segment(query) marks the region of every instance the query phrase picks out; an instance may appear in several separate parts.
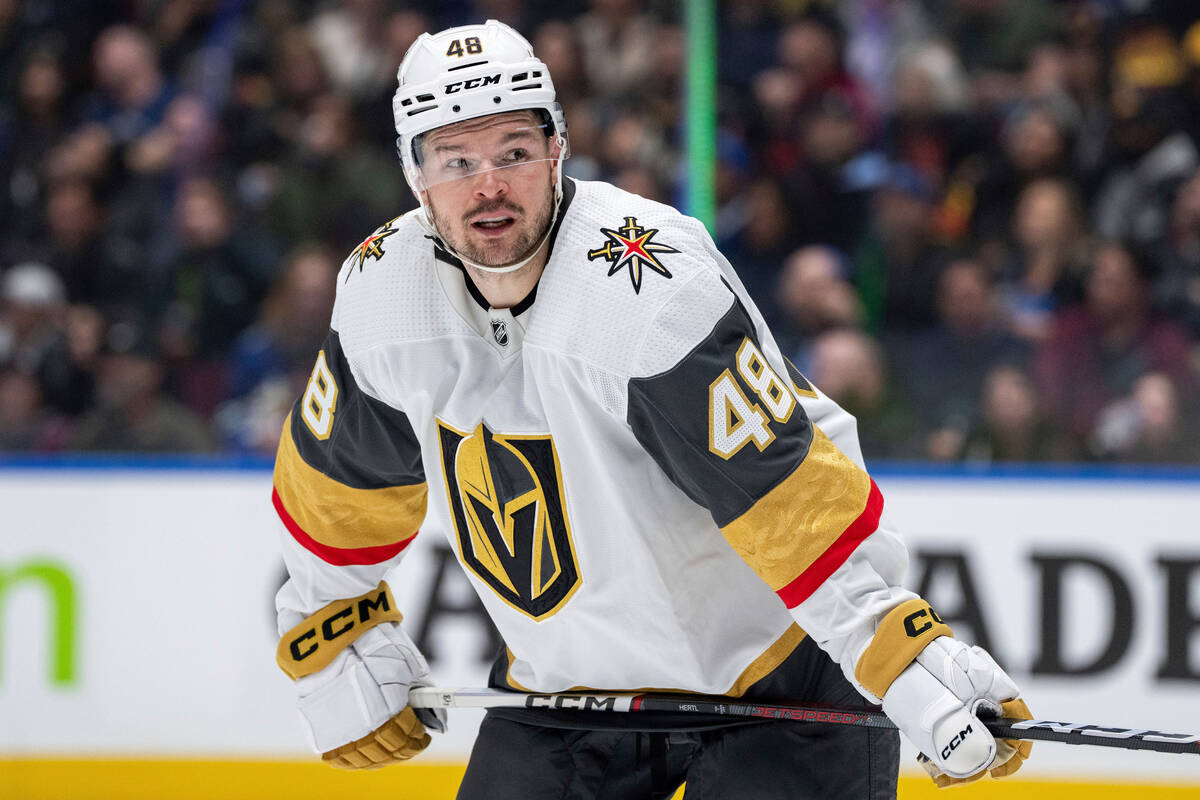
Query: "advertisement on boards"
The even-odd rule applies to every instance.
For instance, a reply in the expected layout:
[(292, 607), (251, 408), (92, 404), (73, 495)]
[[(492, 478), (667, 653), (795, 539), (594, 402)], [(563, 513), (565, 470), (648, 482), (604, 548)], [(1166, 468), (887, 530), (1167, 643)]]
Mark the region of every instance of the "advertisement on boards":
[[(270, 474), (261, 470), (56, 469), (0, 472), (0, 503), (6, 509), (0, 561), (0, 758), (44, 757), (310, 759), (288, 681), (275, 665), (274, 593), (285, 577), (277, 543), (280, 529), (269, 500)], [(904, 532), (910, 548), (909, 586), (929, 599), (958, 637), (986, 647), (1015, 677), (1037, 718), (1187, 733), (1200, 725), (1200, 490), (1200, 481), (941, 476), (884, 471), (878, 478), (892, 521)], [(408, 629), (428, 658), (440, 686), (481, 686), (501, 645), (441, 531), (422, 531), (390, 579)], [(1200, 787), (1200, 770), (1190, 757), (1048, 744), (1039, 744), (1027, 768), (1030, 776), (1165, 780)], [(436, 737), (425, 759), (465, 763), (481, 712), (455, 710), (448, 735)]]

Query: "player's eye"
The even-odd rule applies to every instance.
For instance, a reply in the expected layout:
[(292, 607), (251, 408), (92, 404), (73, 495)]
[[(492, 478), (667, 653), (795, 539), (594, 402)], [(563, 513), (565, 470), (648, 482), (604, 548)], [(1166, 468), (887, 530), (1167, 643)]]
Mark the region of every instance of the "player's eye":
[(470, 163), (467, 159), (459, 157), (448, 159), (444, 164), (444, 168), (451, 171), (460, 172), (467, 172), (470, 168)]
[(514, 148), (506, 153), (504, 159), (505, 163), (513, 164), (516, 163), (521, 163), (529, 160), (529, 151), (524, 148)]

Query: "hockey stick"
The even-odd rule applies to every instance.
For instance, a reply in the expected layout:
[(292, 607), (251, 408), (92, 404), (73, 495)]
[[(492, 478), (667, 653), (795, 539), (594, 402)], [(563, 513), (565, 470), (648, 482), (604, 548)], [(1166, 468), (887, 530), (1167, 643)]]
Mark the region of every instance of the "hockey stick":
[[(493, 708), (514, 707), (544, 710), (581, 710), (601, 712), (655, 712), (690, 713), (835, 724), (894, 729), (896, 725), (880, 711), (831, 707), (750, 703), (739, 698), (715, 698), (708, 696), (678, 696), (639, 694), (571, 693), (559, 694), (528, 694), (486, 689), (461, 689), (426, 687), (410, 690), (409, 705), (418, 708)], [(1008, 718), (982, 718), (984, 725), (997, 738), (1052, 741), (1072, 744), (1200, 755), (1200, 735), (1167, 733), (1144, 729), (1128, 729), (1087, 724)]]

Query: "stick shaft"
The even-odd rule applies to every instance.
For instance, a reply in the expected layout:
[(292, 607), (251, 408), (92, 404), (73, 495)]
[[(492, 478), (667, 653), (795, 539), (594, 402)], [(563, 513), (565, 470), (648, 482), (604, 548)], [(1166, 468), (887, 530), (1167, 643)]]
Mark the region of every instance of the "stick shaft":
[[(527, 708), (540, 710), (587, 711), (622, 713), (653, 712), (690, 713), (895, 729), (895, 724), (879, 710), (754, 703), (737, 698), (715, 698), (707, 696), (671, 696), (643, 694), (566, 693), (562, 694), (527, 694), (486, 689), (455, 689), (426, 687), (412, 690), (408, 698), (413, 707)], [(1007, 718), (982, 718), (982, 723), (997, 738), (1050, 741), (1072, 744), (1200, 755), (1200, 735), (1166, 733), (1144, 729), (1128, 729), (1086, 724)]]

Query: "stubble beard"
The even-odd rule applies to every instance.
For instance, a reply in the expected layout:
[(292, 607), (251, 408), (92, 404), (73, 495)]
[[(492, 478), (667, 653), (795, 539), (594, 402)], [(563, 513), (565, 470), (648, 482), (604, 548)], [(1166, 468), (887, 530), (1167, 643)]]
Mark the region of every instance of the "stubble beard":
[[(459, 236), (456, 231), (452, 234), (453, 228), (430, 201), (429, 206), (436, 230), (453, 250), (467, 260), (484, 267), (501, 267), (515, 263), (528, 258), (538, 249), (551, 224), (551, 215), (554, 201), (552, 196), (550, 203), (540, 212), (531, 225), (518, 232), (516, 239), (511, 246), (505, 246), (498, 242), (491, 246), (478, 246), (470, 240), (468, 235)], [(464, 219), (462, 223), (469, 231), (469, 223)], [(470, 215), (479, 213), (478, 209)]]

